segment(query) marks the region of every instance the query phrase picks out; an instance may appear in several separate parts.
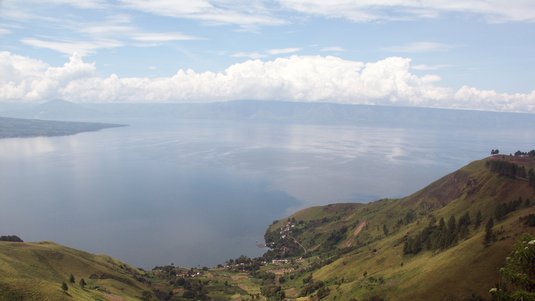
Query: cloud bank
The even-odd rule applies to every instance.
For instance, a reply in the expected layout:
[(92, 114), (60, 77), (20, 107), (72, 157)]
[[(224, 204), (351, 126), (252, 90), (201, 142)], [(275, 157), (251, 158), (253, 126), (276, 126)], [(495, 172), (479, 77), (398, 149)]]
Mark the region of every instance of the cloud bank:
[(351, 61), (332, 56), (293, 56), (264, 61), (257, 59), (235, 64), (220, 72), (198, 72), (180, 69), (174, 76), (157, 78), (139, 77), (122, 78), (114, 74), (104, 77), (98, 75), (95, 63), (85, 63), (80, 55), (73, 55), (63, 66), (55, 67), (41, 61), (7, 52), (0, 52), (0, 101), (42, 101), (59, 98), (75, 102), (202, 102), (246, 99), (255, 100), (281, 100), (327, 102), (358, 104), (395, 105), (473, 109), (499, 111), (535, 112), (535, 90), (527, 94), (510, 94), (464, 86), (457, 90), (439, 86), (440, 78), (435, 75), (418, 76), (411, 73), (411, 59), (399, 57), (390, 57), (374, 62)]

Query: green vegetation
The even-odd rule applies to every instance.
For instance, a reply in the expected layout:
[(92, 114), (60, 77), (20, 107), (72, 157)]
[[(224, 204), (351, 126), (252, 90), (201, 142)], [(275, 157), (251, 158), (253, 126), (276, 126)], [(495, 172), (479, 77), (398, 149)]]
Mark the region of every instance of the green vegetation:
[[(380, 200), (366, 204), (334, 204), (304, 209), (269, 226), (265, 234), (266, 245), (271, 249), (259, 258), (239, 257), (213, 268), (184, 268), (171, 265), (156, 267), (147, 273), (105, 256), (98, 256), (50, 243), (0, 242), (0, 300), (42, 300), (45, 296), (52, 300), (200, 300), (428, 300), (469, 300), (533, 300), (534, 278), (533, 274), (535, 225), (535, 192), (528, 179), (518, 175), (517, 170), (527, 170), (526, 177), (535, 167), (535, 157), (523, 152), (517, 156), (495, 156), (474, 162), (405, 198)], [(514, 176), (501, 170), (515, 170)], [(487, 162), (507, 162), (497, 164)]]
[(0, 241), (13, 242), (23, 242), (23, 240), (17, 236), (15, 235), (9, 235), (5, 236), (0, 236)]
[[(95, 255), (48, 242), (34, 243), (8, 242), (0, 242), (0, 300), (105, 300), (116, 297), (125, 300), (139, 300), (143, 290), (148, 290), (148, 275), (144, 272), (107, 256)], [(74, 283), (76, 278), (80, 279), (79, 286)]]
[(54, 121), (31, 119), (24, 119), (0, 117), (0, 138), (28, 137), (45, 136), (60, 136), (71, 135), (83, 132), (96, 131), (107, 128), (118, 127), (125, 126), (123, 125), (99, 123), (79, 122)]
[(500, 269), (501, 281), (497, 287), (490, 289), (490, 292), (494, 300), (505, 301), (511, 301), (515, 300), (530, 301), (535, 300), (535, 270), (533, 265), (535, 262), (535, 236), (531, 235), (524, 235), (517, 243), (514, 249), (506, 259), (505, 266)]
[[(442, 178), (410, 196), (397, 200), (387, 199), (365, 204), (336, 204), (305, 209), (287, 218), (274, 222), (268, 229), (265, 236), (266, 242), (271, 248), (266, 259), (285, 259), (289, 262), (275, 267), (263, 266), (261, 270), (272, 271), (285, 270), (281, 276), (288, 280), (280, 285), (286, 296), (300, 300), (319, 298), (318, 291), (321, 283), (330, 293), (321, 296), (324, 300), (425, 300), (431, 296), (438, 300), (490, 300), (489, 288), (501, 278), (497, 271), (514, 245), (515, 237), (527, 233), (535, 233), (535, 208), (532, 201), (535, 197), (535, 191), (524, 178), (515, 173), (514, 177), (490, 168), (492, 162), (507, 162), (499, 166), (515, 166), (516, 170), (529, 170), (535, 167), (535, 158), (524, 154), (516, 156), (493, 157), (474, 162), (455, 172)], [(306, 249), (306, 253), (299, 247), (298, 243)]]

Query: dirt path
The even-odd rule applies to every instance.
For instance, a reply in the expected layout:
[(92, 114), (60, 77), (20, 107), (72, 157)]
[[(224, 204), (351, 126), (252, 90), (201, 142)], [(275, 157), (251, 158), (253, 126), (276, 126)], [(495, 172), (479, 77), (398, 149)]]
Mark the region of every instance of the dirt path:
[(365, 219), (364, 221), (360, 223), (356, 229), (354, 231), (353, 236), (355, 237), (359, 235), (359, 234), (367, 224), (367, 222)]
[(307, 253), (307, 252), (306, 248), (293, 237), (289, 235), (287, 236), (290, 238), (303, 249), (304, 253), (305, 256)]
[[(367, 224), (367, 223), (366, 219), (365, 221), (361, 222), (353, 232), (353, 237), (357, 237), (359, 234), (364, 228)], [(350, 238), (348, 238), (346, 243), (346, 247), (351, 247), (352, 245), (352, 239)]]
[(124, 299), (122, 297), (110, 294), (107, 294), (105, 295), (107, 300), (112, 301), (123, 301)]

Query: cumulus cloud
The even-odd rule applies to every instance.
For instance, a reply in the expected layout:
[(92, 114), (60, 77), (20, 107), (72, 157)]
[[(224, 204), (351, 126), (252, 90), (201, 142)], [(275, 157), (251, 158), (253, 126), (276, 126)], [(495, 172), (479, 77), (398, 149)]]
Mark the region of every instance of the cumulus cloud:
[(57, 97), (62, 95), (62, 89), (74, 81), (82, 80), (95, 77), (96, 68), (94, 63), (85, 63), (79, 54), (73, 54), (67, 63), (60, 67), (53, 67), (42, 61), (12, 54), (8, 52), (0, 52), (0, 99), (5, 100), (39, 101), (52, 98)]
[(114, 74), (104, 77), (98, 75), (95, 63), (85, 63), (79, 55), (74, 55), (63, 66), (53, 67), (44, 62), (6, 52), (0, 52), (0, 100), (42, 101), (53, 98), (61, 98), (76, 102), (198, 102), (235, 100), (239, 99), (312, 101), (362, 104), (395, 105), (509, 111), (535, 112), (535, 91), (525, 94), (510, 94), (487, 91), (465, 86), (457, 90), (440, 86), (440, 77), (433, 75), (418, 76), (411, 73), (411, 59), (392, 56), (375, 62), (351, 61), (332, 56), (295, 56), (264, 61), (258, 59), (232, 65), (221, 72), (196, 72), (192, 70), (180, 70), (172, 76), (155, 78), (141, 77), (122, 78)]

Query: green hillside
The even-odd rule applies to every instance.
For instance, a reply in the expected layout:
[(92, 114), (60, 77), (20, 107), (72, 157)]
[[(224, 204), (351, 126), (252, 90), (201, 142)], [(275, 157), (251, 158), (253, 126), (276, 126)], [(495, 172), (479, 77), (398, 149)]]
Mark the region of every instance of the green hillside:
[[(31, 243), (9, 242), (0, 242), (0, 300), (123, 300), (140, 300), (143, 291), (148, 290), (147, 284), (144, 279), (144, 272), (106, 256), (92, 254), (62, 246), (51, 242)], [(61, 287), (64, 281), (68, 286), (68, 291), (64, 292)], [(79, 285), (82, 277), (86, 283), (84, 289)], [(70, 280), (71, 273), (74, 277), (74, 284)]]
[[(489, 289), (499, 281), (499, 268), (503, 266), (516, 241), (524, 234), (535, 234), (535, 228), (526, 224), (527, 216), (535, 214), (535, 187), (524, 177), (491, 170), (488, 161), (506, 161), (526, 170), (535, 167), (534, 158), (501, 156), (473, 162), (457, 171), (438, 180), (427, 187), (405, 198), (394, 200), (381, 200), (367, 204), (335, 204), (305, 209), (285, 219), (273, 223), (266, 232), (266, 242), (274, 250), (267, 253), (272, 258), (302, 257), (302, 264), (291, 266), (293, 271), (284, 276), (294, 280), (284, 283), (281, 288), (290, 297), (306, 296), (303, 301), (318, 293), (302, 291), (311, 274), (313, 281), (322, 282), (329, 292), (324, 300), (365, 300), (375, 298), (391, 300), (465, 300), (473, 295), (489, 298)], [(485, 225), (491, 217), (494, 222), (492, 239), (485, 244)], [(475, 224), (479, 212), (480, 217), (479, 226)], [(444, 219), (444, 228), (440, 227), (440, 219)], [(466, 214), (470, 218), (468, 223), (464, 222)], [(455, 225), (449, 233), (449, 223)]]

